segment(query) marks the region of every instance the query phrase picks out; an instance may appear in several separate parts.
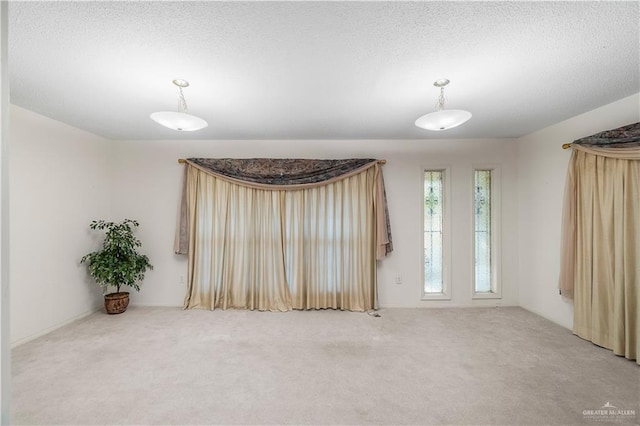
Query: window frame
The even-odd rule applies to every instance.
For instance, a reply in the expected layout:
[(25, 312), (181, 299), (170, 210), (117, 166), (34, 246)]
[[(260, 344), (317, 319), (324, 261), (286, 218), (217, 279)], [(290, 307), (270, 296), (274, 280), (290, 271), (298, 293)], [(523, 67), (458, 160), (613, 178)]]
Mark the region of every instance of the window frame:
[[(471, 180), (471, 250), (472, 254), (471, 261), (471, 287), (472, 299), (476, 300), (481, 299), (502, 299), (501, 269), (501, 249), (500, 245), (501, 237), (500, 231), (501, 227), (501, 179), (500, 166), (495, 164), (474, 164), (472, 169)], [(491, 193), (490, 201), (491, 205), (491, 254), (491, 261), (490, 265), (491, 269), (491, 291), (487, 292), (476, 292), (476, 266), (475, 262), (476, 254), (475, 233), (476, 225), (475, 202), (475, 188), (476, 184), (475, 179), (476, 171), (491, 171), (491, 185), (490, 189)]]
[[(421, 217), (422, 225), (421, 248), (420, 252), (422, 257), (420, 272), (421, 272), (420, 288), (421, 298), (422, 301), (438, 300), (451, 300), (451, 204), (451, 186), (450, 182), (451, 172), (451, 167), (448, 165), (439, 165), (422, 165), (421, 170)], [(424, 220), (426, 206), (424, 200), (426, 195), (424, 188), (425, 172), (432, 172), (437, 171), (442, 173), (442, 197), (443, 197), (442, 210), (442, 292), (438, 293), (429, 293), (425, 292), (425, 283), (424, 240), (425, 229)]]

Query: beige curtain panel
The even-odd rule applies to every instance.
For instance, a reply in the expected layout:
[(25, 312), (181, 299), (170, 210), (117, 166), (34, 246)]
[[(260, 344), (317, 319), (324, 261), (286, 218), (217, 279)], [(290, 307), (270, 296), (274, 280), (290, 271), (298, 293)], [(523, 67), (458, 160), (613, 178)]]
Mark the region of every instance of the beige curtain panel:
[(386, 255), (388, 225), (381, 167), (375, 160), (348, 172), (316, 183), (270, 184), (248, 182), (213, 171), (195, 162), (187, 161), (184, 191), (176, 240), (176, 250), (188, 252), (188, 285), (184, 308), (237, 308), (279, 311), (294, 309), (322, 309), (327, 308), (363, 311), (377, 307), (376, 257)]
[(640, 278), (640, 153), (639, 147), (619, 148), (602, 148), (574, 145), (567, 175), (563, 216), (562, 252), (561, 271), (559, 284), (562, 295), (574, 299), (574, 334), (611, 350), (618, 355), (637, 360), (640, 349), (640, 315), (638, 309), (640, 295), (638, 282)]

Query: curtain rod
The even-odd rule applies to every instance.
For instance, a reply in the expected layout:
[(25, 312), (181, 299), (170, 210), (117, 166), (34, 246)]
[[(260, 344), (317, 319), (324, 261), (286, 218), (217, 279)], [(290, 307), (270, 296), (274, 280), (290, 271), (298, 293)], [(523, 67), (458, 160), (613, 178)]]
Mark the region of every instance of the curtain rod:
[(562, 149), (567, 149), (571, 147), (572, 145), (572, 143), (566, 143), (562, 145)]
[[(186, 162), (186, 160), (182, 158), (181, 158), (177, 160), (178, 162), (178, 163), (182, 164)], [(377, 160), (378, 163), (383, 165), (386, 164), (387, 161), (383, 159), (384, 160)]]

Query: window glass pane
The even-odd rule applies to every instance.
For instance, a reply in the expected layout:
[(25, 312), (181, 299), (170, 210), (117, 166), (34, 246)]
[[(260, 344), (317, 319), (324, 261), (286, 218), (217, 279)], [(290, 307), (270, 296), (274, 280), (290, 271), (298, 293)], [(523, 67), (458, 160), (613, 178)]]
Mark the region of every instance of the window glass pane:
[(475, 261), (475, 292), (491, 292), (492, 288), (491, 284), (492, 280), (491, 261), (491, 170), (476, 170), (475, 173)]
[(443, 171), (438, 171), (425, 171), (424, 176), (424, 293), (443, 293), (443, 246)]

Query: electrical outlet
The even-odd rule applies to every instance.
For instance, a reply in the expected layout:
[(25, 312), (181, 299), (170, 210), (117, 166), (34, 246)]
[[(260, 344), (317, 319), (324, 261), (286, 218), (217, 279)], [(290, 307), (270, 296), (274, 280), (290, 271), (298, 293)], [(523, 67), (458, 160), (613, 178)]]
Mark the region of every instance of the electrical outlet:
[(402, 284), (402, 276), (401, 274), (397, 274), (395, 278), (395, 283), (399, 285)]

